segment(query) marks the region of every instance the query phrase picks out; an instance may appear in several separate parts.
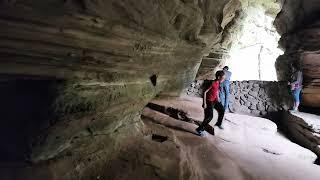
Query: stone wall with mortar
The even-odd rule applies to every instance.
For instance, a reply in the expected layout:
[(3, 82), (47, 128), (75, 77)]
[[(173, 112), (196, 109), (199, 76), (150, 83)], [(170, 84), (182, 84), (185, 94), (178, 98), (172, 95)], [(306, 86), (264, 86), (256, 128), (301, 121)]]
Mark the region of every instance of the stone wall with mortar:
[[(260, 81), (232, 81), (230, 87), (230, 103), (229, 108), (230, 112), (233, 112), (243, 114), (247, 114), (257, 116), (261, 116), (265, 117), (272, 116), (273, 113), (283, 110), (288, 110), (292, 105), (292, 99), (290, 94), (288, 90), (286, 82)], [(199, 80), (194, 82), (183, 92), (186, 94), (192, 96), (202, 97), (204, 86), (204, 81)]]

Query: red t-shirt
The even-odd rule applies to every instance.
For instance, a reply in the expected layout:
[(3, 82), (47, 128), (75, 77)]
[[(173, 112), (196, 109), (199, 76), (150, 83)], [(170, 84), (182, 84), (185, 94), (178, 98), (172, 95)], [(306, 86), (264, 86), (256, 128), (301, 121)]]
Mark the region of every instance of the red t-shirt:
[(211, 89), (207, 92), (206, 97), (207, 100), (211, 102), (212, 102), (216, 101), (218, 96), (219, 86), (220, 85), (219, 81), (215, 80), (214, 80), (209, 88), (211, 87)]

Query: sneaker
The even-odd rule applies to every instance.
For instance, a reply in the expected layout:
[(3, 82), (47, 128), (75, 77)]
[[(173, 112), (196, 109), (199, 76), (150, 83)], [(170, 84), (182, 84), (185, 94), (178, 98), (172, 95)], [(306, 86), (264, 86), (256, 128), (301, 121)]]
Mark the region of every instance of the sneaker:
[(196, 131), (198, 136), (205, 137), (206, 135), (205, 131), (197, 130)]
[(295, 109), (290, 109), (290, 112), (296, 113), (294, 112), (299, 112), (299, 110)]
[(216, 127), (220, 128), (219, 129), (223, 130), (225, 128), (221, 125)]

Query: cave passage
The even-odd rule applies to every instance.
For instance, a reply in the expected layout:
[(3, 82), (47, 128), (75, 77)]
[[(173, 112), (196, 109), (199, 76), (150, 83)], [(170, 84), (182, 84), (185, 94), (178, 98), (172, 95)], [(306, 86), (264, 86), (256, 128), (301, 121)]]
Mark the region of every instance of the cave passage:
[(279, 49), (278, 41), (280, 40), (280, 36), (277, 31), (273, 24), (275, 17), (273, 17), (269, 14), (267, 14), (265, 9), (257, 7), (248, 8), (246, 17), (244, 17), (242, 26), (238, 33), (235, 37), (231, 47), (225, 64), (228, 65), (233, 72), (232, 80), (235, 81), (251, 80), (270, 81), (278, 81), (275, 65), (276, 60), (278, 56), (283, 54), (283, 50)]
[(56, 95), (55, 88), (59, 81), (47, 79), (37, 77), (4, 75), (0, 75), (0, 112), (1, 116), (0, 135), (0, 162), (21, 162), (28, 160), (33, 143), (34, 138), (42, 131), (48, 128), (54, 121), (54, 113), (52, 107), (52, 105)]
[[(320, 45), (319, 0), (139, 0), (50, 0), (46, 1), (24, 0), (0, 0), (0, 180), (103, 180), (107, 179), (122, 180), (140, 179), (145, 180), (188, 179), (197, 180), (218, 179), (225, 180), (284, 179), (299, 180), (307, 178), (320, 180), (319, 162), (320, 152), (320, 116), (292, 110), (292, 98), (288, 84), (293, 72), (289, 65), (297, 63), (302, 70), (304, 78), (300, 111), (320, 112)], [(212, 82), (215, 72), (222, 69), (225, 65), (229, 66), (232, 75), (230, 85), (230, 102), (222, 129), (214, 126), (215, 117), (206, 129), (208, 137), (202, 137), (195, 131), (204, 118), (203, 92)], [(279, 133), (278, 128), (285, 132), (286, 137)]]

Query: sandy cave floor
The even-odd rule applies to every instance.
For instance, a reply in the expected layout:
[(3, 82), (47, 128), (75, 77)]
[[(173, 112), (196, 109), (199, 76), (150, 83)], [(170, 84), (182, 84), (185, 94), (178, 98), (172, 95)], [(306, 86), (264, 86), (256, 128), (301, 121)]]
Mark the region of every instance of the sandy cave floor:
[[(211, 128), (208, 128), (207, 138), (195, 135), (196, 124), (203, 120), (203, 111), (200, 98), (185, 97), (181, 98), (156, 100), (151, 102), (159, 109), (155, 110), (147, 106), (142, 113), (143, 128), (141, 133), (138, 137), (134, 136), (128, 138), (123, 148), (118, 150), (118, 154), (106, 160), (96, 172), (89, 172), (89, 176), (83, 173), (73, 179), (90, 180), (170, 180), (176, 179), (185, 180), (297, 180), (320, 180), (320, 167), (313, 163), (317, 157), (314, 153), (290, 141), (277, 131), (277, 126), (271, 121), (266, 119), (236, 114), (227, 114), (223, 124), (225, 129), (221, 130), (214, 126), (214, 119), (210, 124)], [(41, 172), (46, 169), (28, 168), (22, 168), (0, 167), (0, 180), (24, 180), (48, 179), (56, 180), (50, 171)], [(40, 177), (35, 177), (33, 172), (40, 172)], [(180, 112), (186, 113), (174, 116)], [(55, 169), (51, 168), (53, 174)], [(167, 113), (169, 108), (171, 113)]]
[[(308, 150), (290, 141), (277, 131), (277, 126), (271, 121), (266, 119), (242, 115), (228, 113), (223, 124), (225, 129), (221, 130), (215, 127), (215, 137), (207, 132), (207, 137), (203, 138), (194, 135), (194, 130), (197, 126), (196, 124), (175, 119), (164, 114), (153, 110), (149, 108), (145, 108), (143, 114), (145, 124), (148, 126), (153, 123), (168, 127), (176, 142), (182, 142), (185, 148), (180, 151), (186, 151), (189, 157), (196, 154), (192, 160), (198, 163), (190, 162), (189, 166), (198, 166), (194, 173), (198, 175), (189, 179), (212, 179), (213, 176), (219, 179), (285, 179), (299, 180), (302, 179), (312, 180), (320, 179), (320, 167), (313, 164), (316, 158), (315, 154)], [(183, 99), (155, 100), (152, 103), (165, 107), (172, 107), (186, 112), (188, 117), (201, 121), (203, 118), (203, 111), (201, 107), (201, 98), (181, 98)], [(209, 124), (213, 126), (215, 122), (214, 120)], [(217, 168), (212, 164), (215, 164), (222, 167)], [(166, 134), (162, 132), (162, 136), (166, 136)]]

